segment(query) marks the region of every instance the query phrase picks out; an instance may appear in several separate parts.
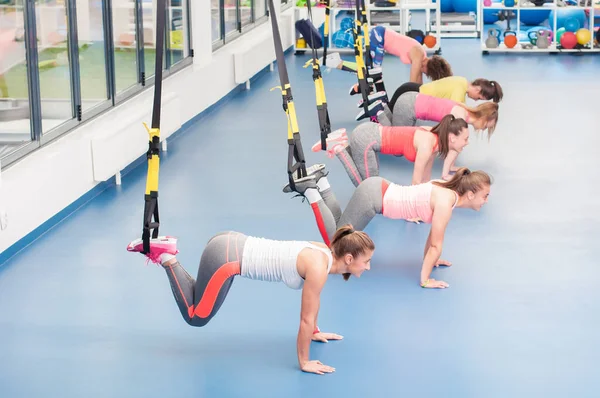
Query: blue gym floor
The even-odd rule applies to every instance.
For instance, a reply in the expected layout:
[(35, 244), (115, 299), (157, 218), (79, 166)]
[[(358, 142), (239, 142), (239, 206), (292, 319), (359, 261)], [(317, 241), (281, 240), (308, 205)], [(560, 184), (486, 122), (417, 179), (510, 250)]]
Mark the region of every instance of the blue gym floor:
[[(472, 136), (471, 143), (459, 159), (459, 164), (491, 173), (495, 181), (488, 204), (479, 213), (457, 209), (448, 228), (442, 257), (455, 263), (451, 268), (435, 270), (433, 276), (451, 284), (447, 290), (425, 290), (418, 286), (422, 251), (430, 227), (376, 217), (366, 230), (378, 244), (371, 271), (347, 282), (333, 275), (322, 294), (319, 324), (322, 330), (343, 334), (344, 341), (311, 345), (311, 357), (337, 368), (333, 375), (308, 375), (297, 369), (296, 345), (301, 293), (276, 284), (237, 278), (219, 314), (204, 328), (191, 328), (180, 318), (164, 270), (125, 250), (127, 243), (141, 234), (146, 168), (145, 162), (124, 177), (122, 186), (111, 186), (0, 268), (0, 397), (197, 397), (598, 397), (597, 335), (600, 324), (600, 270), (597, 260), (600, 185), (598, 181), (600, 134), (597, 115), (600, 57), (592, 55), (481, 55), (478, 40), (444, 39), (441, 48), (458, 76), (495, 78), (505, 89), (499, 124), (491, 142)], [(279, 93), (268, 89), (279, 84), (277, 72), (267, 72), (244, 91), (210, 111), (173, 140), (162, 157), (160, 180), (161, 233), (179, 236), (180, 261), (194, 277), (204, 245), (213, 234), (230, 229), (257, 236), (279, 239), (321, 239), (309, 204), (280, 191), (286, 182), (286, 122)], [(286, 56), (308, 164), (326, 162), (335, 192), (344, 207), (355, 189), (338, 161), (309, 150), (319, 136), (311, 71), (302, 67), (308, 56)], [(333, 128), (354, 128), (357, 98), (346, 95), (355, 76), (338, 70), (323, 73)], [(381, 156), (381, 175), (399, 183), (409, 184), (413, 166), (401, 158)], [(388, 90), (392, 91), (407, 79), (409, 69), (389, 56), (384, 62)]]

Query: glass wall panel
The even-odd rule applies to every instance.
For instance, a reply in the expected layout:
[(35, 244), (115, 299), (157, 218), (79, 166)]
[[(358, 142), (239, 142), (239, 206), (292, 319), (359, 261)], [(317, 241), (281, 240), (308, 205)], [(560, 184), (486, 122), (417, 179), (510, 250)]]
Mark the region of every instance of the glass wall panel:
[(167, 31), (169, 54), (168, 58), (170, 62), (169, 67), (179, 62), (189, 55), (188, 33), (187, 10), (187, 0), (169, 0), (167, 16)]
[(252, 23), (253, 21), (252, 8), (253, 4), (253, 0), (239, 0), (240, 13), (241, 21), (241, 26), (243, 27), (248, 25)]
[(65, 2), (58, 0), (35, 0), (36, 25), (37, 35), (39, 77), (41, 102), (41, 123), (42, 133), (48, 132), (66, 121), (75, 118), (72, 101), (72, 94), (71, 73), (69, 61), (68, 38), (68, 22)]
[(136, 5), (135, 0), (112, 0), (112, 17), (114, 44), (114, 51), (115, 79), (116, 93), (119, 93), (135, 85), (139, 82), (138, 77), (138, 69), (136, 27), (137, 22), (136, 13)]
[(254, 0), (254, 11), (255, 21), (258, 20), (266, 15), (267, 5), (267, 4), (266, 0)]
[(147, 79), (154, 75), (155, 68), (156, 50), (155, 41), (156, 43), (156, 0), (140, 0), (142, 3), (143, 27), (144, 41), (144, 53), (145, 75)]
[(0, 3), (0, 158), (7, 155), (23, 145), (31, 141), (30, 115), (26, 58), (26, 52), (24, 38), (24, 13), (23, 0), (15, 2)]
[(212, 36), (212, 40), (213, 44), (220, 42), (223, 38), (221, 32), (221, 19), (223, 11), (220, 5), (222, 0), (211, 0), (211, 18)]
[(103, 15), (102, 0), (77, 0), (76, 2), (80, 77), (80, 81), (82, 101), (82, 113), (97, 105), (109, 99), (109, 91), (107, 85), (107, 75), (104, 36)]
[(237, 14), (238, 9), (237, 6), (238, 0), (224, 0), (224, 11), (223, 9), (224, 14), (225, 28), (225, 36), (237, 30), (237, 25), (238, 21)]

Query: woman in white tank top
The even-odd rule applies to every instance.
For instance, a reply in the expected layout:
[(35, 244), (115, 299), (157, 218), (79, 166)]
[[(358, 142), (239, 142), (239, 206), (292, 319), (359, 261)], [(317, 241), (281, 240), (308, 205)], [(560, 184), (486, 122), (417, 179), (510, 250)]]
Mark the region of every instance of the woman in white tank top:
[[(202, 255), (196, 280), (191, 277), (176, 259), (177, 249), (177, 239), (172, 237), (161, 237), (150, 240), (150, 251), (145, 254), (149, 261), (162, 265), (167, 274), (173, 294), (182, 316), (189, 325), (201, 327), (207, 324), (216, 314), (223, 303), (236, 274), (254, 280), (282, 282), (292, 289), (302, 289), (301, 318), (297, 341), (298, 364), (302, 371), (320, 374), (332, 372), (336, 369), (309, 358), (310, 340), (319, 341), (337, 340), (343, 337), (336, 334), (321, 332), (317, 326), (317, 315), (319, 310), (320, 294), (329, 274), (342, 274), (347, 281), (351, 275), (358, 277), (366, 270), (370, 270), (370, 263), (375, 247), (373, 242), (365, 232), (356, 231), (348, 225), (339, 228), (333, 237), (330, 248), (323, 244), (304, 241), (282, 241), (246, 236), (240, 233), (231, 231), (216, 235), (208, 242)], [(127, 251), (143, 253), (143, 242), (139, 238), (128, 245)]]

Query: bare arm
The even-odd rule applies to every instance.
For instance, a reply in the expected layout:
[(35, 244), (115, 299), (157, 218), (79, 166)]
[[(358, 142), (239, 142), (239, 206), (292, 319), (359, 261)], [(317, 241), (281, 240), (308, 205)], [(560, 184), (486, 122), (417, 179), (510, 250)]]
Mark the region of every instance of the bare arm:
[(431, 231), (427, 243), (421, 273), (421, 285), (425, 287), (447, 287), (441, 285), (445, 282), (437, 281), (434, 282), (430, 281), (430, 276), (433, 269), (440, 259), (444, 237), (446, 227), (450, 219), (452, 212), (452, 207), (448, 204), (435, 207), (433, 215)]
[(425, 168), (423, 179), (424, 182), (430, 181), (431, 179), (432, 170), (435, 158), (432, 154)]
[(299, 330), (297, 340), (297, 347), (298, 361), (300, 368), (304, 370), (305, 365), (309, 362), (309, 349), (313, 333), (316, 327), (316, 321), (320, 304), (320, 293), (327, 279), (327, 268), (319, 265), (308, 266), (305, 277), (305, 282), (302, 293), (301, 316)]
[[(426, 181), (425, 178), (427, 175), (427, 171), (428, 165), (431, 169), (432, 164), (429, 165), (433, 157), (432, 152), (433, 147), (431, 143), (427, 142), (425, 143), (421, 143), (417, 148), (417, 154), (415, 160), (412, 182), (412, 185), (420, 184)], [(429, 175), (431, 174), (431, 170), (429, 168)]]
[(410, 51), (411, 64), (410, 75), (410, 82), (422, 84), (423, 82), (422, 70), (423, 58), (424, 58), (423, 53), (424, 50), (419, 46), (414, 46)]
[(458, 156), (458, 152), (453, 150), (450, 150), (447, 155), (447, 156), (444, 161), (442, 173), (442, 179), (447, 180), (451, 179), (450, 173), (451, 171), (455, 171), (454, 168), (454, 164)]

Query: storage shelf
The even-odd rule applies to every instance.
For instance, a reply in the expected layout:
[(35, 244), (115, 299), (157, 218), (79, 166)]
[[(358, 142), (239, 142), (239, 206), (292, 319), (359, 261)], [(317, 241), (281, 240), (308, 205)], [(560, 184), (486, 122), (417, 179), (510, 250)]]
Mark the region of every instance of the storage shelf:
[[(512, 7), (506, 7), (502, 4), (493, 2), (491, 6), (483, 6), (483, 0), (480, 0), (478, 20), (483, 20), (483, 10), (502, 10), (513, 11), (516, 17), (510, 21), (516, 26), (510, 29), (519, 38), (521, 32), (525, 30), (521, 28), (520, 22), (521, 12), (536, 11), (544, 10), (553, 11), (553, 19), (549, 21), (549, 25), (548, 30), (552, 31), (553, 40), (548, 48), (540, 48), (535, 46), (528, 48), (529, 42), (518, 42), (516, 46), (512, 48), (507, 48), (503, 41), (503, 37), (500, 37), (500, 44), (498, 48), (489, 48), (484, 44), (489, 36), (489, 31), (481, 32), (481, 50), (483, 54), (496, 53), (592, 53), (596, 53), (600, 52), (600, 46), (595, 44), (594, 20), (596, 14), (600, 17), (600, 4), (585, 6), (573, 5), (559, 6), (556, 0), (552, 3), (545, 3), (542, 7), (530, 6), (521, 6), (518, 4)], [(590, 12), (586, 19), (591, 35), (591, 39), (584, 48), (566, 49), (561, 48), (560, 44), (555, 41), (557, 30), (557, 21), (559, 12), (566, 9), (581, 10)], [(527, 27), (527, 31), (535, 27)]]
[[(369, 28), (370, 29), (377, 25), (382, 25), (405, 34), (409, 30), (410, 10), (423, 10), (426, 14), (426, 20), (424, 29), (420, 29), (426, 31), (431, 28), (431, 11), (435, 11), (435, 18), (437, 22), (437, 28), (429, 33), (436, 38), (436, 45), (432, 48), (422, 45), (427, 53), (441, 54), (441, 40), (442, 36), (439, 26), (440, 11), (439, 10), (439, 3), (429, 2), (411, 2), (391, 7), (378, 7), (368, 4), (366, 5)], [(355, 48), (338, 48), (333, 45), (333, 34), (338, 30), (336, 15), (340, 12), (349, 12), (353, 13), (353, 19), (356, 19), (356, 7), (340, 7), (330, 6), (329, 32), (327, 47), (329, 51), (344, 53), (353, 53)], [(314, 6), (311, 7), (313, 19), (313, 23), (317, 29), (324, 22), (325, 16), (325, 7), (321, 7)], [(394, 16), (385, 19), (385, 22), (378, 22), (374, 26), (372, 22), (372, 12), (388, 12)], [(294, 5), (294, 22), (303, 18), (308, 18), (307, 6), (299, 7)], [(307, 51), (311, 51), (310, 47), (300, 48), (295, 45), (300, 35), (293, 26), (294, 34), (294, 49), (296, 53)]]

